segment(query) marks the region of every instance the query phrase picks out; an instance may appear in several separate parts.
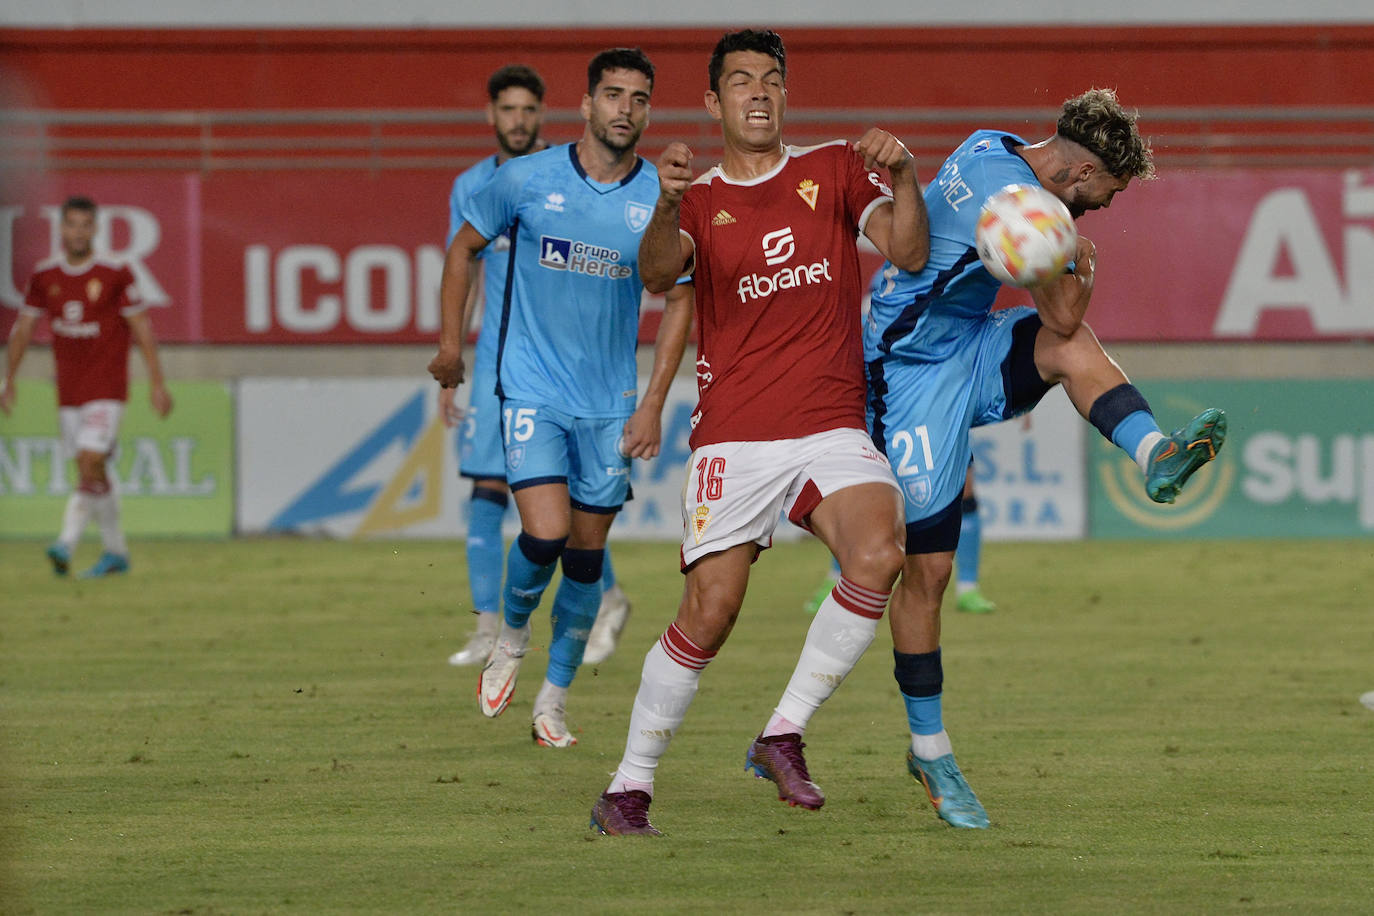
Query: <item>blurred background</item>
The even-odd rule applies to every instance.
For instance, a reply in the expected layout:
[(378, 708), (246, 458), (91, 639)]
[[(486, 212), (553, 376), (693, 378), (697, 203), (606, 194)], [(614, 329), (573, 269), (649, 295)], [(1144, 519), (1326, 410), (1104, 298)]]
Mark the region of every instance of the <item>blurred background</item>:
[[(153, 419), (140, 389), (132, 394), (118, 466), (130, 534), (167, 536), (300, 532), (337, 536), (461, 536), (467, 484), (456, 476), (456, 434), (440, 425), (425, 365), (435, 349), (449, 186), (457, 174), (495, 149), (484, 115), (486, 77), (507, 62), (533, 65), (549, 84), (544, 135), (552, 144), (578, 138), (587, 59), (606, 46), (641, 45), (658, 67), (651, 122), (640, 151), (652, 160), (670, 139), (688, 142), (702, 171), (719, 156), (719, 135), (702, 108), (708, 53), (722, 31), (747, 25), (778, 28), (789, 46), (787, 142), (800, 145), (858, 135), (875, 123), (907, 142), (924, 177), (974, 128), (1003, 127), (1033, 142), (1050, 135), (1061, 101), (1092, 86), (1114, 86), (1153, 143), (1160, 175), (1079, 224), (1099, 248), (1098, 282), (1088, 322), (1146, 395), (1166, 429), (1211, 404), (1231, 414), (1229, 445), (1173, 508), (1146, 501), (1137, 470), (1054, 395), (1027, 420), (978, 431), (975, 455), (986, 536), (1000, 540), (1168, 537), (1361, 536), (1374, 529), (1374, 7), (1350, 2), (1098, 3), (1088, 12), (1054, 0), (978, 4), (877, 2), (860, 11), (816, 0), (758, 6), (748, 19), (723, 1), (652, 11), (645, 4), (527, 1), (510, 7), (403, 0), (385, 4), (178, 3), (124, 2), (113, 12), (85, 2), (10, 2), (0, 16), (0, 332), (7, 333), (33, 264), (57, 251), (57, 208), (66, 196), (85, 193), (102, 204), (99, 247), (132, 265), (150, 301), (177, 410), (165, 423)], [(50, 537), (72, 481), (58, 451), (50, 352), (40, 343), (24, 361), (17, 414), (0, 419), (0, 538)], [(665, 413), (664, 455), (634, 470), (635, 493), (612, 537), (677, 539), (677, 500), (695, 391), (687, 358)], [(651, 344), (662, 300), (645, 297), (640, 343)]]

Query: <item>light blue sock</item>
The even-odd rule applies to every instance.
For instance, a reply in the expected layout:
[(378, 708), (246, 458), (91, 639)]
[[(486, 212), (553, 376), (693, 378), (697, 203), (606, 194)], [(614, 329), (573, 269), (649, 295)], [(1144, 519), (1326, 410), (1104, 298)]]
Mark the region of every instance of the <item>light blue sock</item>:
[(557, 566), (557, 559), (543, 566), (536, 565), (525, 554), (518, 539), (508, 550), (505, 588), (503, 592), (506, 624), (515, 629), (524, 627), (537, 606)]
[(601, 581), (601, 590), (603, 593), (608, 591), (616, 585), (616, 580), (612, 563), (609, 548), (604, 551)]
[(1125, 417), (1114, 427), (1110, 439), (1129, 456), (1135, 461), (1140, 443), (1149, 433), (1160, 433), (1161, 431), (1154, 416), (1148, 410), (1136, 410)]
[(556, 687), (569, 688), (582, 661), (589, 634), (600, 606), (601, 590), (599, 582), (583, 583), (570, 579), (565, 574), (555, 595), (552, 613), (553, 621), (553, 636), (550, 646), (546, 678)]
[(934, 735), (944, 730), (942, 719), (941, 694), (918, 697), (909, 696), (902, 693), (907, 712), (910, 731), (916, 735)]
[(501, 528), (506, 506), (485, 498), (475, 498), (470, 501), (466, 554), (471, 595), (474, 609), (480, 612), (495, 612), (500, 609), (501, 587), (504, 556)]
[(975, 506), (974, 510), (962, 512), (960, 536), (956, 550), (956, 582), (962, 584), (972, 585), (978, 583), (982, 544), (980, 514)]

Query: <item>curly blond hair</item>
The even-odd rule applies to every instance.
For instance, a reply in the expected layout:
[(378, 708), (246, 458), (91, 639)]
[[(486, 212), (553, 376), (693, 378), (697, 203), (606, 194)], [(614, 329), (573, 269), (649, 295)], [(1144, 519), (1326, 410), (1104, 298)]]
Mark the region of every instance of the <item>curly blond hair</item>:
[(1056, 130), (1058, 134), (1082, 146), (1099, 157), (1111, 174), (1119, 178), (1151, 179), (1155, 174), (1151, 148), (1139, 133), (1136, 122), (1139, 113), (1126, 111), (1119, 102), (1114, 89), (1094, 88), (1064, 102)]

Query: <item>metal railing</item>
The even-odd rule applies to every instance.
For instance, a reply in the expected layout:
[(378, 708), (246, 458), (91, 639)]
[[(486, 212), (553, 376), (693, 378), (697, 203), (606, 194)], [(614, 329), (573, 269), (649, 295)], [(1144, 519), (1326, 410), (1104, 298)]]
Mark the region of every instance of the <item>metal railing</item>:
[[(458, 110), (325, 110), (159, 111), (0, 110), (0, 169), (47, 171), (92, 170), (169, 170), (211, 172), (223, 170), (420, 169), (464, 167), (492, 151), (491, 131), (482, 111)], [(1172, 167), (1295, 166), (1368, 166), (1374, 163), (1374, 107), (1198, 107), (1142, 109), (1140, 122), (1161, 162)], [(1036, 141), (1052, 132), (1057, 110), (1036, 108), (941, 109), (793, 109), (788, 112), (786, 141), (800, 146), (857, 136), (874, 123), (898, 135), (914, 153), (922, 170), (934, 167), (972, 130), (989, 126), (1010, 130)], [(720, 154), (719, 130), (701, 110), (657, 109), (640, 149), (652, 157), (673, 138), (688, 142), (703, 164), (716, 161)], [(581, 116), (571, 109), (548, 112), (544, 132), (551, 143), (574, 139), (581, 134)]]

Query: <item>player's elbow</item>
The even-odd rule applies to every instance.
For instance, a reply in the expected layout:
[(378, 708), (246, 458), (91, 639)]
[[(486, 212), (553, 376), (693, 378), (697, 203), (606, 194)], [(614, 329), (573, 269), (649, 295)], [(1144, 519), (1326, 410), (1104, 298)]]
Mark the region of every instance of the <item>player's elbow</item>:
[(912, 248), (905, 252), (895, 253), (891, 261), (895, 265), (905, 271), (912, 273), (917, 273), (924, 269), (928, 261), (929, 255), (928, 245), (920, 245)]
[(670, 271), (662, 272), (656, 272), (651, 268), (641, 266), (641, 280), (646, 290), (652, 294), (665, 294), (671, 290), (676, 283), (677, 276), (675, 272)]

